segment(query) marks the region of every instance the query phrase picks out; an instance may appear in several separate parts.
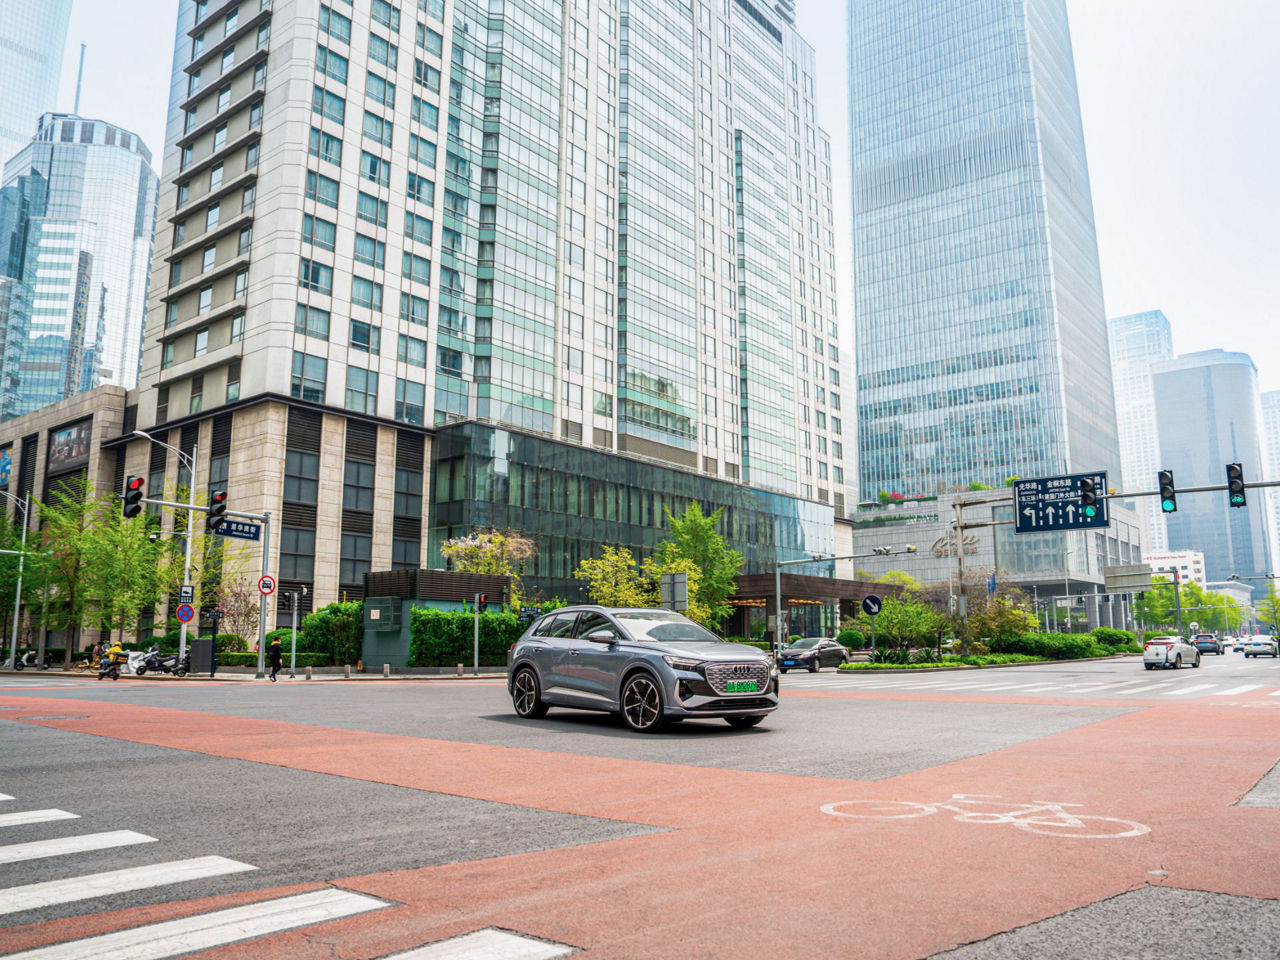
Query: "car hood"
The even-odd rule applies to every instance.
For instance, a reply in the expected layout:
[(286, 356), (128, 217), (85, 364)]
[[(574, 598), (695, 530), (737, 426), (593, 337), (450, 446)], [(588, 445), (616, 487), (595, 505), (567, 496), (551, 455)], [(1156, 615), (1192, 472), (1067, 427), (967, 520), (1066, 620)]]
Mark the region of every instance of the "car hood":
[(647, 642), (640, 645), (643, 649), (673, 656), (696, 659), (726, 661), (767, 660), (767, 654), (758, 648), (740, 644), (726, 643), (673, 643)]
[(784, 647), (779, 651), (779, 655), (795, 658), (811, 655), (817, 652), (816, 648), (790, 648)]

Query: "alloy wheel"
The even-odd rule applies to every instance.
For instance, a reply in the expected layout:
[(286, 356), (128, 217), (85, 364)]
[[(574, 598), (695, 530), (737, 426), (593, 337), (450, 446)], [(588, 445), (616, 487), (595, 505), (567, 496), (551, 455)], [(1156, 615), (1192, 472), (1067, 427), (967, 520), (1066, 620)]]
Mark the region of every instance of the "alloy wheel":
[(646, 676), (637, 676), (629, 680), (624, 690), (622, 707), (624, 716), (629, 726), (638, 731), (645, 732), (656, 729), (661, 724), (662, 712), (662, 704), (660, 692), (654, 682)]
[(546, 714), (546, 707), (540, 701), (537, 681), (532, 671), (526, 668), (517, 673), (513, 683), (513, 705), (517, 714), (523, 718), (537, 718)]

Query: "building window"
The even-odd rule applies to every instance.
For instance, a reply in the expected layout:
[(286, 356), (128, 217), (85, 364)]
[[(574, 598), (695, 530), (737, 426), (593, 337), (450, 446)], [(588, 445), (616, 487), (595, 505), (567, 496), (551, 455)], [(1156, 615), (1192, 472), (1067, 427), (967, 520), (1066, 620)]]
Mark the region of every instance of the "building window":
[(434, 202), (434, 182), (427, 178), (411, 173), (407, 177), (406, 185), (407, 195), (409, 199), (425, 203), (431, 207)]
[(334, 251), (336, 244), (336, 224), (309, 214), (305, 214), (303, 220), (303, 229), (302, 233), (303, 241), (316, 247), (328, 251)]
[(395, 487), (393, 512), (395, 516), (401, 517), (422, 518), (422, 472), (400, 468), (396, 468), (394, 483)]
[(323, 340), (328, 340), (330, 325), (330, 312), (318, 308), (302, 304), (297, 304), (295, 315), (295, 329), (297, 333)]
[(360, 277), (353, 277), (351, 299), (353, 304), (381, 312), (383, 299), (383, 285)]
[(324, 403), (327, 374), (327, 362), (325, 358), (312, 356), (295, 351), (293, 355), (291, 387), (292, 397), (319, 403)]
[(318, 490), (319, 454), (286, 449), (284, 472), (284, 486), (283, 497), (285, 501), (306, 504), (317, 504)]
[(232, 46), (225, 50), (221, 58), (220, 65), (220, 73), (225, 74), (234, 66), (235, 60), (235, 48)]
[(166, 314), (165, 325), (166, 329), (175, 325), (178, 323), (178, 304), (172, 302), (166, 305)]
[(232, 403), (239, 399), (240, 391), (241, 361), (238, 359), (231, 362), (227, 368), (226, 403)]
[(241, 213), (252, 211), (254, 205), (256, 196), (256, 185), (250, 185), (244, 188), (242, 197)]
[(317, 71), (342, 83), (347, 83), (348, 67), (348, 59), (321, 46), (317, 46), (317, 52), (316, 67)]
[(343, 534), (341, 538), (340, 583), (349, 584), (360, 584), (364, 574), (370, 572), (371, 548), (371, 538), (363, 535)]
[(212, 304), (212, 300), (213, 286), (205, 286), (199, 290), (198, 297), (198, 307), (197, 314), (202, 315), (210, 311)]
[(340, 165), (342, 160), (342, 139), (313, 127), (310, 129), (309, 148), (311, 155), (316, 156), (324, 161)]
[(321, 31), (344, 43), (350, 43), (351, 25), (351, 20), (322, 3), (320, 7), (320, 16), (319, 23)]
[(267, 63), (264, 61), (255, 65), (252, 81), (252, 89), (261, 89), (265, 84), (265, 78), (267, 70)]
[[(164, 386), (157, 389), (157, 403), (156, 418), (158, 422), (164, 422), (168, 417), (169, 394), (170, 390), (168, 386)], [(151, 483), (151, 488), (155, 490), (163, 489), (162, 476), (160, 484)]]
[(248, 270), (241, 270), (236, 273), (235, 277), (234, 294), (234, 298), (242, 298), (247, 296)]
[(216, 260), (216, 246), (211, 245), (202, 250), (202, 255), (201, 272), (206, 272), (210, 270), (215, 266)]
[(462, 354), (459, 350), (443, 347), (437, 347), (437, 369), (439, 373), (447, 376), (461, 378), (463, 366)]
[(213, 150), (217, 151), (225, 147), (227, 140), (227, 124), (222, 124), (214, 129), (213, 146)]
[(341, 125), (345, 122), (345, 99), (317, 85), (313, 87), (312, 109), (314, 113)]
[(426, 341), (400, 334), (398, 340), (397, 361), (424, 368), (426, 367), (427, 345)]
[(244, 314), (238, 314), (232, 317), (231, 324), (231, 328), (230, 343), (237, 343), (243, 341), (245, 317)]
[(372, 324), (352, 319), (350, 323), (349, 343), (352, 349), (378, 356), (380, 348), (380, 328)]
[(283, 527), (281, 533), (280, 562), (280, 575), (281, 579), (308, 581), (312, 580), (315, 548), (315, 531), (288, 527)]
[(396, 420), (414, 425), (423, 425), (425, 416), (425, 387), (423, 383), (397, 378), (396, 383), (395, 409), (394, 416)]
[(431, 263), (430, 259), (406, 252), (402, 256), (402, 275), (407, 279), (426, 284), (430, 284)]
[(366, 94), (367, 98), (391, 109), (395, 108), (395, 84), (386, 80), (372, 73), (368, 73), (366, 80)]
[(378, 372), (354, 366), (348, 366), (346, 378), (345, 408), (354, 412), (370, 414), (376, 413)]
[(218, 91), (217, 99), (216, 112), (220, 112), (224, 110), (230, 105), (231, 99), (231, 85), (226, 85)]
[(389, 29), (392, 33), (398, 33), (400, 26), (400, 11), (385, 0), (372, 0), (371, 11), (373, 20)]
[(375, 468), (373, 464), (351, 461), (346, 461), (344, 468), (344, 480), (342, 509), (369, 512), (373, 511)]
[(389, 162), (364, 150), (361, 155), (360, 174), (363, 178), (383, 186), (389, 186), (391, 166)]
[(393, 138), (393, 123), (369, 111), (365, 111), (362, 131), (365, 136), (384, 146), (391, 146)]
[(241, 256), (249, 252), (252, 241), (252, 229), (250, 225), (242, 228), (239, 234), (237, 249), (237, 255)]
[(299, 285), (304, 288), (324, 294), (332, 294), (333, 268), (306, 258), (300, 258)]
[(428, 245), (432, 243), (433, 229), (433, 224), (431, 220), (417, 215), (411, 212), (406, 212), (404, 234), (407, 239)]
[(189, 414), (194, 415), (200, 413), (202, 409), (203, 391), (204, 379), (202, 374), (198, 374), (193, 376), (190, 382), (190, 389)]
[(361, 191), (358, 196), (357, 211), (357, 217), (382, 227), (386, 227), (388, 220), (388, 203)]
[(358, 262), (372, 266), (377, 269), (385, 269), (385, 243), (358, 233), (355, 238), (354, 251), (354, 259)]
[(209, 190), (213, 191), (217, 189), (222, 185), (224, 174), (224, 164), (220, 163), (211, 168), (209, 176)]
[(420, 545), (417, 540), (393, 539), (392, 570), (409, 569), (418, 569), (420, 565)]
[(172, 340), (164, 343), (162, 350), (162, 369), (167, 369), (173, 365), (175, 354), (175, 344)]
[(428, 301), (424, 298), (411, 295), (403, 292), (400, 299), (400, 319), (411, 322), (426, 325), (428, 321)]
[(249, 114), (249, 119), (248, 128), (252, 130), (260, 129), (262, 123), (263, 111), (263, 103), (260, 101), (251, 106)]
[(214, 203), (207, 208), (206, 215), (206, 232), (217, 228), (220, 220), (220, 204)]
[(182, 260), (171, 264), (170, 270), (169, 283), (169, 287), (172, 288), (180, 284), (182, 279)]
[(207, 353), (209, 331), (207, 327), (196, 331), (194, 337), (194, 357), (200, 357)]

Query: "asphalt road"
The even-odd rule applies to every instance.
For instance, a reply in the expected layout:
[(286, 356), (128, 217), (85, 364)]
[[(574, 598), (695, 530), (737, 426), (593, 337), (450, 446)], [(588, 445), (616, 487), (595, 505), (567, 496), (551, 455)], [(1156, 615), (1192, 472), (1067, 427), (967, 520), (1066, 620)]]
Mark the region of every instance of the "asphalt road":
[[(209, 957), (378, 957), (491, 927), (534, 938), (530, 958), (564, 943), (589, 958), (777, 957), (1142, 958), (1280, 957), (1280, 669), (1230, 654), (1181, 671), (1144, 672), (1138, 659), (928, 674), (788, 675), (781, 709), (758, 728), (735, 732), (719, 721), (685, 722), (657, 736), (634, 735), (608, 716), (556, 710), (540, 721), (518, 721), (501, 682), (77, 682), (41, 675), (0, 677), (0, 794), (0, 904), (0, 954), (80, 941), (96, 957), (124, 956), (90, 940), (317, 890), (373, 899), (367, 914), (270, 933), (270, 940), (214, 939)], [(52, 881), (210, 859), (216, 874), (94, 896), (76, 888), (44, 906)], [(6, 862), (6, 852), (120, 830), (138, 832), (145, 842)], [(1064, 813), (1017, 814), (1016, 806), (1043, 798), (1092, 818), (1087, 834)], [(8, 815), (51, 808), (78, 817), (5, 825)], [(952, 794), (993, 796), (985, 821)], [(875, 816), (848, 818), (821, 810), (830, 805)]]

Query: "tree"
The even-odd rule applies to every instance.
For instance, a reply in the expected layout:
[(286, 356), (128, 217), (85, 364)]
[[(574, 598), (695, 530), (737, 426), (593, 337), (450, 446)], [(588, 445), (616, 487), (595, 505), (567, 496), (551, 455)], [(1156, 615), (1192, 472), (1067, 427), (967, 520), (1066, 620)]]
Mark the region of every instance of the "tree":
[(902, 570), (891, 570), (880, 575), (871, 577), (875, 582), (901, 586), (904, 595), (915, 597), (921, 593), (922, 585), (919, 579)]
[(1278, 592), (1274, 583), (1269, 583), (1267, 594), (1255, 603), (1255, 608), (1261, 620), (1269, 625), (1274, 633), (1280, 630), (1280, 592)]
[(1006, 640), (1022, 636), (1035, 630), (1036, 624), (1034, 616), (1007, 598), (994, 598), (991, 602), (984, 604), (977, 613), (968, 617), (973, 636), (997, 640)]
[(706, 516), (699, 502), (694, 499), (680, 517), (674, 516), (669, 509), (664, 508), (669, 529), (667, 537), (657, 545), (655, 555), (659, 570), (674, 571), (675, 560), (682, 559), (690, 561), (699, 573), (696, 597), (691, 583), (690, 602), (707, 609), (705, 625), (716, 626), (733, 610), (725, 601), (736, 592), (735, 578), (744, 562), (741, 554), (729, 547), (716, 529), (723, 512), (723, 507)]
[(39, 503), (41, 549), (46, 551), (46, 561), (40, 565), (48, 588), (49, 603), (42, 606), (41, 622), (47, 628), (68, 630), (67, 663), (79, 645), (79, 632), (90, 608), (89, 599), (81, 585), (86, 544), (92, 511), (87, 480), (82, 476), (61, 480), (52, 492), (48, 503)]
[[(883, 599), (881, 611), (875, 618), (875, 630), (877, 645), (886, 644), (905, 646), (931, 642), (942, 619), (930, 604), (904, 597), (890, 596)], [(860, 611), (854, 622), (854, 628), (869, 636), (871, 629), (871, 618)]]
[(150, 538), (149, 522), (145, 514), (126, 519), (114, 493), (103, 497), (91, 494), (84, 501), (84, 526), (80, 543), (79, 588), (86, 602), (85, 615), (90, 626), (109, 631), (120, 630), (122, 641), (125, 628), (137, 628), (142, 611), (156, 605), (160, 580), (159, 559), (162, 547)]
[(251, 644), (257, 642), (260, 608), (260, 594), (255, 579), (245, 576), (228, 577), (224, 569), (224, 575), (218, 590), (216, 602), (223, 615), (221, 629), (240, 636)]
[(688, 598), (688, 606), (682, 613), (696, 622), (713, 630), (717, 626), (720, 618), (713, 617), (711, 609), (699, 599), (699, 591), (701, 584), (702, 572), (694, 562), (684, 557), (674, 557), (663, 562), (657, 556), (647, 558), (642, 566), (643, 571), (660, 601), (661, 576), (666, 573), (683, 573), (687, 576)]
[(594, 602), (603, 606), (634, 607), (647, 607), (655, 605), (657, 601), (651, 588), (641, 577), (634, 557), (628, 548), (605, 545), (600, 558), (582, 560), (574, 573), (575, 578), (586, 581), (588, 597)]
[(537, 552), (534, 541), (518, 532), (490, 530), (477, 532), (445, 541), (441, 547), (441, 555), (451, 563), (454, 570), (460, 572), (507, 576), (510, 581), (510, 607), (517, 608), (523, 596), (522, 577), (525, 565)]

